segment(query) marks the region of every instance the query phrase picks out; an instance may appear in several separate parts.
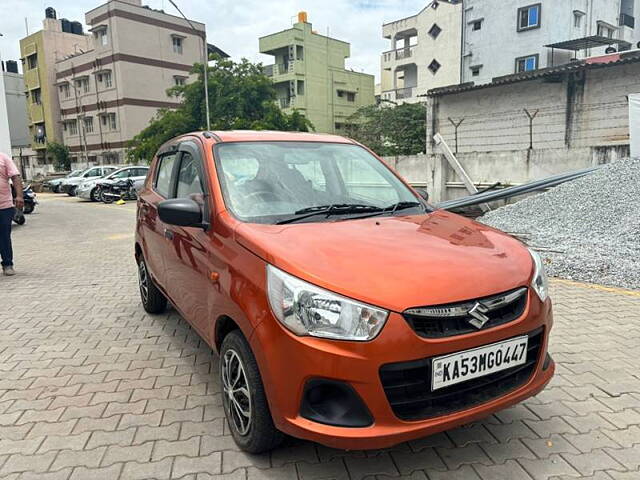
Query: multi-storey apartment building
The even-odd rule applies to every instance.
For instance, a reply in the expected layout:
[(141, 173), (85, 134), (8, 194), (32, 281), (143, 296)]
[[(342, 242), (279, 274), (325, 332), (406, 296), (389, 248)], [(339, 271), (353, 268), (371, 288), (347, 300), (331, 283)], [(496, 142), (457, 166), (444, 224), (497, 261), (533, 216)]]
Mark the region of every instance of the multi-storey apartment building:
[(429, 89), (459, 83), (461, 63), (460, 58), (462, 29), (461, 25), (462, 13), (462, 5), (460, 1), (453, 0), (431, 2), (417, 14), (412, 16), (384, 24), (382, 28), (384, 38), (390, 40), (391, 49), (381, 55), (381, 102), (403, 103), (408, 102), (412, 103), (420, 101), (419, 95), (425, 94)]
[(38, 153), (40, 160), (44, 160), (47, 141), (62, 141), (62, 133), (57, 91), (55, 87), (56, 78), (55, 63), (68, 55), (88, 50), (91, 43), (91, 38), (83, 33), (82, 25), (78, 22), (70, 22), (65, 19), (57, 19), (54, 9), (47, 9), (46, 17), (43, 22), (43, 29), (20, 40), (20, 47), (23, 64), (24, 81), (27, 99), (31, 145)]
[(265, 67), (266, 74), (271, 77), (276, 87), (279, 103), (282, 109), (288, 112), (297, 109), (310, 120), (317, 132), (330, 133), (340, 133), (346, 125), (350, 116), (360, 107), (375, 104), (374, 76), (345, 69), (345, 61), (350, 55), (350, 43), (318, 34), (314, 32), (305, 12), (301, 12), (292, 28), (259, 39), (260, 52), (275, 57), (275, 64)]
[(127, 143), (148, 125), (159, 109), (177, 107), (181, 100), (166, 94), (169, 88), (186, 82), (194, 63), (204, 61), (205, 25), (194, 21), (190, 24), (182, 18), (142, 6), (141, 0), (111, 0), (86, 14), (86, 22), (90, 27), (93, 42), (92, 49), (56, 62), (56, 86), (58, 93), (64, 141), (70, 148), (73, 160), (80, 163), (118, 163), (124, 161)]
[(462, 82), (488, 83), (495, 77), (543, 68), (568, 62), (572, 59), (603, 54), (606, 50), (613, 51), (635, 48), (640, 39), (636, 16), (640, 11), (640, 0), (465, 0), (463, 21), (464, 33), (462, 53)]

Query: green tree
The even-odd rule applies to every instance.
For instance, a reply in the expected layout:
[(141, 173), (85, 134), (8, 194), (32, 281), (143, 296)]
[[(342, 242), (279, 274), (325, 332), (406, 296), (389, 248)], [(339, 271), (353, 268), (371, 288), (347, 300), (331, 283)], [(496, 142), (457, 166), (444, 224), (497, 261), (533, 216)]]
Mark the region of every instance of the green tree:
[[(272, 82), (264, 73), (261, 65), (252, 63), (245, 59), (238, 62), (212, 55), (212, 61), (208, 71), (209, 106), (211, 129), (216, 130), (249, 129), (254, 130), (310, 131), (314, 128), (303, 115), (296, 111), (290, 114), (283, 113), (276, 104), (276, 91)], [(169, 95), (180, 99), (182, 103), (180, 107), (174, 110), (160, 110), (151, 123), (130, 142), (128, 154), (131, 161), (150, 161), (160, 146), (165, 142), (176, 136), (193, 131), (206, 129), (206, 111), (203, 80), (203, 64), (195, 64), (191, 73), (197, 75), (197, 80), (189, 84), (172, 87), (168, 91)]]
[(349, 119), (347, 133), (350, 137), (367, 146), (380, 155), (384, 156), (409, 155), (425, 152), (426, 148), (426, 106), (420, 103), (414, 104), (409, 103), (394, 106), (376, 105), (362, 107)]
[(54, 168), (59, 171), (69, 171), (71, 168), (71, 161), (69, 147), (59, 143), (55, 142), (47, 142), (47, 153), (53, 157), (54, 161)]

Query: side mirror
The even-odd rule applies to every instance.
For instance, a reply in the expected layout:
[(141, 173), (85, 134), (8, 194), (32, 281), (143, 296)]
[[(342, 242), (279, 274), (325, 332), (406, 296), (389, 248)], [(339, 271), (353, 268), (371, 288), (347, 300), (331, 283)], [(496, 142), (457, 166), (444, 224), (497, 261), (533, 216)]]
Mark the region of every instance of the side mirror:
[(424, 200), (428, 202), (429, 200), (429, 195), (428, 191), (424, 188), (415, 188), (415, 190)]
[(167, 224), (172, 225), (186, 227), (197, 227), (204, 228), (202, 210), (200, 206), (194, 201), (188, 198), (181, 198), (179, 199), (172, 199), (163, 201), (158, 204), (158, 214), (161, 221)]

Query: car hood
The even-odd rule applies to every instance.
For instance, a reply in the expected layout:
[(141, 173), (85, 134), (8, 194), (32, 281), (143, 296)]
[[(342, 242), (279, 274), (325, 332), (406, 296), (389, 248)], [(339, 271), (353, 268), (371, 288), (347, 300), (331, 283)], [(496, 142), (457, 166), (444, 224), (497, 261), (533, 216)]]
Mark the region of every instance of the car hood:
[(533, 273), (533, 262), (527, 249), (521, 242), (504, 233), (462, 217), (443, 211), (437, 211), (426, 215), (398, 217), (376, 217), (367, 219), (321, 223), (308, 223), (281, 225), (240, 224), (235, 233), (239, 243), (266, 261), (293, 275), (337, 293), (397, 312), (413, 307), (457, 302), (504, 292), (528, 284)]

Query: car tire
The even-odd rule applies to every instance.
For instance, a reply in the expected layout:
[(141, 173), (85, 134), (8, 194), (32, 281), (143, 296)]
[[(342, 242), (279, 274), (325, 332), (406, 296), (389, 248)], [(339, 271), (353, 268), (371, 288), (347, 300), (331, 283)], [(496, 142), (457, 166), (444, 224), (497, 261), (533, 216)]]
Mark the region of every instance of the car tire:
[(23, 211), (24, 214), (30, 214), (34, 212), (35, 206), (33, 203), (25, 203), (25, 205)]
[[(282, 443), (284, 436), (274, 425), (266, 397), (260, 373), (255, 358), (247, 341), (239, 330), (234, 330), (224, 338), (221, 349), (219, 365), (219, 376), (223, 391), (223, 405), (227, 421), (235, 442), (243, 451), (254, 454), (270, 451)], [(243, 388), (247, 394), (237, 391)]]
[(93, 202), (97, 202), (99, 197), (98, 196), (99, 187), (95, 187), (91, 190), (90, 195), (90, 200)]
[(167, 303), (167, 299), (158, 288), (153, 281), (150, 275), (144, 259), (141, 257), (138, 263), (138, 280), (141, 299), (143, 307), (147, 313), (156, 314), (162, 313), (166, 309)]
[(77, 187), (73, 186), (74, 187), (70, 187), (67, 193), (68, 195), (68, 196), (72, 197), (76, 196), (76, 193)]
[(60, 186), (58, 185), (54, 186), (53, 186), (51, 190), (53, 191), (51, 192), (58, 194), (56, 193), (60, 193)]

